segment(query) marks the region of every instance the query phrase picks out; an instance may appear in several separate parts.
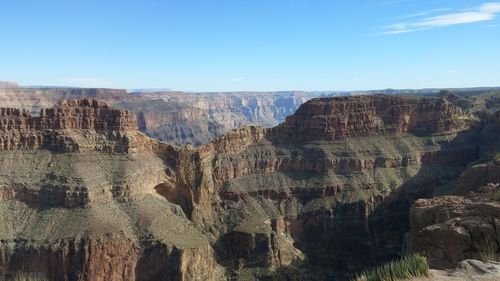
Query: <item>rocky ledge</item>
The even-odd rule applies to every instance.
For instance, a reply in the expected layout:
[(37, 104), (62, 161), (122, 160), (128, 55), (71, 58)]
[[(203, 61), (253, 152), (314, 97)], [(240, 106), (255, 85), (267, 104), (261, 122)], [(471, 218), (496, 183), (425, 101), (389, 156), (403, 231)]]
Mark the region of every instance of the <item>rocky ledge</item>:
[(443, 269), (455, 267), (460, 261), (467, 259), (487, 259), (496, 260), (500, 252), (500, 203), (498, 194), (500, 194), (500, 183), (496, 181), (480, 188), (466, 196), (447, 196), (417, 200), (411, 208), (410, 215), (411, 230), (407, 237), (409, 251), (422, 253), (427, 256), (430, 264), (433, 268)]

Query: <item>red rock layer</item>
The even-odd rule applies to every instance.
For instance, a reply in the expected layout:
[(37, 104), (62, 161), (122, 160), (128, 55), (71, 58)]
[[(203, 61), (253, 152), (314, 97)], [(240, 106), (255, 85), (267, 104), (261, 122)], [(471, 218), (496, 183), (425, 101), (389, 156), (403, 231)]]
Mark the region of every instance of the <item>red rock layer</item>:
[(462, 124), (460, 118), (462, 112), (460, 108), (441, 98), (428, 98), (424, 99), (393, 96), (377, 95), (373, 96), (339, 97), (334, 99), (328, 98), (314, 99), (301, 106), (294, 115), (288, 117), (284, 123), (272, 129), (271, 134), (274, 140), (287, 141), (291, 140), (298, 141), (329, 141), (354, 136), (364, 136), (383, 133), (400, 133), (427, 134), (459, 128)]
[(126, 131), (137, 131), (137, 124), (133, 112), (125, 110), (115, 110), (105, 103), (97, 100), (88, 98), (79, 100), (64, 100), (59, 102), (54, 108), (46, 109), (42, 109), (39, 116), (32, 116), (28, 111), (10, 108), (0, 108), (0, 150), (32, 149), (41, 148), (52, 148), (65, 151), (71, 151), (78, 150), (79, 145), (77, 140), (73, 139), (70, 135), (71, 132), (77, 132), (85, 130), (92, 131), (96, 131), (104, 134), (108, 134), (108, 139), (116, 141), (124, 140)]

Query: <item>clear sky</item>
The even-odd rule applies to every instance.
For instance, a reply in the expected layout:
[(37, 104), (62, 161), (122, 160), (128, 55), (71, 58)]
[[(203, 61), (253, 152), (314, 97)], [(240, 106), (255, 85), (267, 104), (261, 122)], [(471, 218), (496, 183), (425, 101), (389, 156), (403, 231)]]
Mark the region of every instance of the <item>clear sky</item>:
[(398, 88), (494, 86), (500, 86), (500, 2), (451, 0), (346, 0), (342, 1), (326, 0), (139, 0), (135, 1), (123, 0), (0, 0), (0, 80), (14, 80), (23, 85), (61, 85), (91, 87), (141, 88), (165, 88), (198, 91), (261, 90), (342, 90)]

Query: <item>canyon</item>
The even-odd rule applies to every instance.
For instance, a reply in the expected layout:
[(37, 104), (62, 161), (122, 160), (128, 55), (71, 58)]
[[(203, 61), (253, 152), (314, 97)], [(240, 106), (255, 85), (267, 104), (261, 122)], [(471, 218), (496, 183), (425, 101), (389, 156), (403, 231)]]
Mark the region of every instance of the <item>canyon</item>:
[[(398, 258), (404, 251), (425, 253), (433, 267), (450, 268), (463, 259), (479, 257), (473, 242), (482, 243), (485, 236), (497, 239), (498, 202), (492, 199), (499, 180), (497, 153), (500, 149), (500, 127), (499, 94), (494, 92), (472, 98), (447, 92), (432, 96), (367, 95), (318, 98), (310, 93), (192, 95), (185, 97), (178, 93), (128, 93), (122, 90), (96, 89), (0, 89), (0, 225), (0, 272), (7, 274), (18, 272), (37, 272), (53, 280), (346, 280), (356, 272)], [(465, 238), (456, 226), (470, 228), (482, 222), (472, 238)], [(457, 240), (436, 239), (454, 232)], [(174, 144), (150, 138), (145, 133), (168, 140)]]
[(162, 92), (128, 92), (122, 89), (92, 89), (70, 88), (38, 88), (4, 87), (0, 83), (0, 103), (3, 107), (20, 108), (36, 114), (42, 108), (49, 108), (55, 105), (59, 100), (91, 97), (105, 101), (117, 109), (132, 110), (136, 115), (139, 130), (154, 138), (180, 145), (190, 144), (196, 146), (202, 145), (232, 129), (251, 124), (266, 127), (272, 127), (282, 122), (288, 116), (294, 113), (298, 106), (310, 99), (319, 96), (343, 94), (348, 93), (322, 92), (241, 92), (212, 93)]

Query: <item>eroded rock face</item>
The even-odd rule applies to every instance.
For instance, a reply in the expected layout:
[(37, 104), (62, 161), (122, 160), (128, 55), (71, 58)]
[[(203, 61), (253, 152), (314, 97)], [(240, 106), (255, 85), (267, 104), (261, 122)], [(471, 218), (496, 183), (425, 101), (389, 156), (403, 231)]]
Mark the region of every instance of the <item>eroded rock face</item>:
[(142, 103), (136, 101), (125, 103), (118, 103), (116, 106), (133, 110), (138, 114), (139, 128), (152, 137), (169, 142), (180, 144), (191, 144), (196, 146), (208, 143), (209, 141), (222, 135), (233, 129), (248, 125), (258, 125), (264, 127), (273, 127), (284, 121), (286, 117), (293, 114), (300, 105), (306, 101), (319, 95), (319, 93), (309, 92), (252, 92), (220, 93), (207, 93), (148, 92), (134, 94), (134, 97), (143, 99)]
[(133, 111), (136, 115), (139, 130), (154, 138), (168, 142), (183, 145), (187, 144), (198, 145), (204, 144), (232, 129), (247, 125), (258, 125), (266, 127), (272, 127), (285, 120), (287, 116), (292, 115), (302, 103), (321, 94), (313, 92), (261, 92), (207, 93), (171, 92), (146, 92), (128, 93), (124, 90), (112, 89), (42, 88), (0, 88), (0, 103), (2, 107), (23, 109), (36, 114), (43, 108), (52, 108), (60, 99), (96, 98), (107, 102), (117, 109), (124, 109)]
[(0, 137), (2, 145), (0, 151), (0, 263), (0, 272), (8, 275), (17, 272), (37, 272), (52, 280), (120, 281), (125, 280), (219, 280), (221, 276), (208, 237), (196, 228), (186, 216), (181, 208), (165, 199), (155, 188), (159, 186), (167, 185), (174, 181), (171, 163), (177, 156), (177, 148), (153, 141), (137, 131), (136, 120), (132, 112), (112, 109), (105, 103), (92, 99), (61, 101), (53, 109), (42, 109), (39, 116), (33, 116), (28, 112), (15, 109), (0, 109)]
[(374, 135), (384, 133), (408, 133), (416, 135), (423, 135), (456, 129), (460, 128), (463, 124), (461, 122), (462, 110), (444, 99), (428, 99), (408, 98), (389, 96), (378, 96), (374, 98), (363, 96), (336, 98), (334, 103), (328, 98), (314, 100), (301, 107), (295, 114), (287, 118), (286, 122), (274, 129), (276, 140), (287, 141), (291, 139), (298, 141), (329, 141), (349, 137)]
[(111, 152), (126, 151), (130, 148), (131, 137), (127, 133), (137, 130), (136, 118), (132, 112), (112, 109), (106, 103), (92, 99), (84, 99), (80, 100), (65, 100), (58, 103), (54, 108), (41, 110), (39, 116), (32, 116), (30, 112), (24, 110), (9, 108), (0, 108), (0, 150), (15, 150), (43, 148), (68, 152), (86, 150), (106, 150)]
[[(10, 226), (0, 232), (4, 245), (0, 253), (0, 270), (10, 273), (19, 270), (19, 252), (30, 263), (29, 271), (42, 271), (53, 280), (206, 280), (236, 279), (267, 272), (269, 278), (304, 270), (315, 279), (331, 279), (397, 257), (403, 245), (403, 235), (409, 228), (409, 207), (414, 200), (448, 190), (451, 181), (456, 179), (470, 162), (482, 157), (482, 145), (495, 139), (494, 129), (483, 135), (485, 124), (468, 119), (458, 107), (445, 98), (408, 98), (382, 95), (347, 98), (316, 99), (306, 103), (282, 124), (273, 128), (246, 126), (231, 131), (201, 147), (176, 147), (150, 139), (135, 129), (137, 125), (131, 112), (115, 110), (95, 100), (61, 102), (54, 109), (42, 110), (37, 118), (24, 111), (5, 110), (0, 137), (5, 139), (18, 134), (14, 145), (0, 151), (0, 209), (2, 213), (0, 224)], [(30, 145), (25, 136), (43, 136), (38, 145)], [(62, 268), (53, 274), (44, 268)]]
[(498, 231), (500, 224), (500, 203), (493, 198), (494, 192), (500, 187), (497, 183), (481, 188), (481, 192), (463, 196), (448, 196), (417, 200), (411, 209), (410, 214), (411, 232), (407, 235), (409, 251), (422, 253), (428, 257), (429, 264), (434, 268), (442, 269), (455, 267), (460, 261), (467, 259), (484, 259), (488, 253), (493, 260), (499, 253), (500, 235)]
[[(252, 268), (264, 265), (279, 268), (290, 266), (300, 260), (300, 254), (284, 263), (270, 258), (278, 255), (270, 242), (276, 233), (272, 226), (273, 221), (280, 219), (285, 227), (281, 235), (291, 240), (296, 253), (304, 254), (308, 262), (334, 272), (350, 272), (398, 256), (403, 243), (402, 237), (408, 226), (408, 212), (411, 202), (417, 198), (428, 197), (446, 188), (447, 183), (461, 173), (467, 163), (478, 158), (478, 130), (470, 128), (460, 109), (443, 98), (432, 99), (383, 96), (365, 96), (346, 98), (315, 99), (302, 105), (296, 113), (279, 126), (269, 129), (257, 127), (244, 127), (233, 131), (199, 148), (192, 166), (197, 176), (185, 179), (192, 192), (192, 208), (188, 206), (184, 208), (195, 224), (211, 233), (222, 249), (219, 254), (228, 267)], [(245, 247), (227, 251), (236, 241)], [(239, 265), (230, 265), (233, 260), (240, 260)]]

